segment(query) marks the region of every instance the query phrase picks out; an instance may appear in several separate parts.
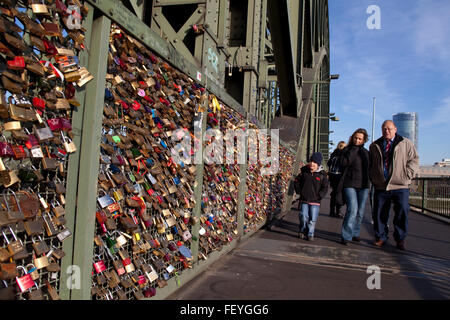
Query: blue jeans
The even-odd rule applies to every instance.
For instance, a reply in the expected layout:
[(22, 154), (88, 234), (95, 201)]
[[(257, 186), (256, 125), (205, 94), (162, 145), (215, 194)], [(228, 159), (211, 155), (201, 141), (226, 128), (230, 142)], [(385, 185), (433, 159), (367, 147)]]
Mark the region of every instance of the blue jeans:
[(373, 217), (375, 237), (378, 240), (387, 241), (389, 233), (388, 226), (391, 207), (393, 203), (393, 210), (395, 215), (393, 220), (394, 230), (394, 239), (396, 242), (403, 241), (407, 235), (408, 229), (409, 198), (409, 189), (401, 189), (397, 190), (386, 191), (380, 190), (375, 190), (374, 197)]
[(318, 218), (320, 205), (310, 205), (306, 203), (301, 203), (301, 210), (299, 214), (300, 228), (300, 232), (308, 236), (314, 236), (314, 231), (316, 222)]
[(346, 201), (347, 207), (347, 211), (343, 221), (341, 235), (343, 239), (347, 241), (351, 241), (353, 237), (359, 237), (361, 224), (364, 215), (365, 209), (365, 205), (368, 195), (369, 189), (349, 188), (344, 188), (344, 194)]

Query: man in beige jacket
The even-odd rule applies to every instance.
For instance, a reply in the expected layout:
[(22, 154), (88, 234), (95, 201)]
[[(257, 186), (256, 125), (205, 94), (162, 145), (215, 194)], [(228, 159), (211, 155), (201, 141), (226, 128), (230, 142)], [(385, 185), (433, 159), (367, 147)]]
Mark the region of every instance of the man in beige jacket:
[(397, 248), (401, 250), (405, 250), (405, 240), (408, 230), (409, 196), (409, 186), (413, 177), (418, 170), (419, 158), (413, 143), (408, 139), (397, 134), (397, 129), (393, 121), (387, 119), (382, 126), (382, 137), (371, 144), (369, 149), (370, 155), (370, 178), (375, 190), (374, 195), (373, 217), (375, 237), (374, 245), (382, 247), (388, 239), (388, 223), (390, 210), (392, 203), (395, 215), (393, 221), (394, 227), (394, 239), (397, 244)]

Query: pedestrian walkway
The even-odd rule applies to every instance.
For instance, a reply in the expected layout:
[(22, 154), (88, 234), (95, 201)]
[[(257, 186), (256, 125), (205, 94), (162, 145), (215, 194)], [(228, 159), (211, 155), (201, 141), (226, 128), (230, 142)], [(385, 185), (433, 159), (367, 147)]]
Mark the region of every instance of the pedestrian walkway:
[[(233, 300), (339, 299), (450, 299), (450, 225), (446, 223), (412, 212), (409, 217), (409, 234), (406, 240), (406, 251), (397, 251), (392, 235), (393, 230), (391, 221), (390, 239), (383, 249), (373, 246), (373, 234), (371, 221), (370, 206), (368, 202), (361, 230), (361, 243), (352, 242), (345, 246), (339, 243), (342, 219), (328, 216), (329, 198), (325, 198), (322, 204), (316, 230), (314, 243), (297, 238), (298, 224), (298, 211), (295, 205), (287, 215), (276, 222), (270, 231), (261, 229), (250, 238), (244, 241), (219, 261), (213, 264), (203, 273), (171, 295), (167, 299), (212, 300), (228, 299)], [(374, 265), (381, 269), (380, 289), (368, 289), (367, 280), (373, 273), (367, 274), (367, 268)]]

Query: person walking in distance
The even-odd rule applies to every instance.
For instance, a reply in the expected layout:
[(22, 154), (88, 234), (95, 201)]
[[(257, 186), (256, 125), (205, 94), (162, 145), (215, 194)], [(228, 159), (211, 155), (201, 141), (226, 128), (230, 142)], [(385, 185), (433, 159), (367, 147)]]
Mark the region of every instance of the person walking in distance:
[(329, 169), (328, 173), (330, 186), (332, 190), (330, 196), (330, 213), (329, 213), (331, 217), (342, 217), (341, 212), (343, 205), (336, 202), (336, 198), (341, 195), (337, 195), (337, 188), (340, 180), (342, 176), (341, 161), (342, 150), (344, 149), (346, 145), (345, 141), (340, 141), (335, 149), (331, 155), (330, 160), (326, 163)]
[(321, 200), (324, 198), (328, 190), (328, 180), (321, 164), (323, 159), (321, 152), (317, 152), (313, 153), (308, 164), (301, 168), (301, 173), (294, 179), (294, 188), (296, 192), (300, 196), (299, 203), (301, 210), (299, 214), (299, 237), (310, 241), (314, 240), (315, 225), (318, 219)]
[(372, 143), (369, 148), (370, 156), (370, 178), (374, 187), (374, 199), (373, 216), (375, 239), (374, 245), (380, 247), (384, 245), (388, 238), (388, 226), (390, 210), (392, 203), (395, 216), (393, 220), (394, 230), (393, 236), (399, 250), (405, 250), (405, 239), (407, 235), (408, 229), (409, 197), (409, 186), (413, 177), (418, 170), (419, 162), (417, 151), (413, 143), (408, 139), (397, 134), (397, 129), (393, 121), (387, 120), (382, 123), (382, 137)]
[(341, 184), (343, 189), (343, 193), (347, 206), (347, 210), (343, 222), (341, 232), (341, 243), (347, 245), (348, 241), (360, 242), (360, 229), (365, 210), (365, 206), (368, 195), (369, 187), (370, 183), (369, 178), (369, 151), (363, 146), (368, 140), (368, 135), (366, 129), (357, 129), (352, 135), (349, 140), (348, 146), (342, 151), (341, 160), (341, 166), (344, 171)]

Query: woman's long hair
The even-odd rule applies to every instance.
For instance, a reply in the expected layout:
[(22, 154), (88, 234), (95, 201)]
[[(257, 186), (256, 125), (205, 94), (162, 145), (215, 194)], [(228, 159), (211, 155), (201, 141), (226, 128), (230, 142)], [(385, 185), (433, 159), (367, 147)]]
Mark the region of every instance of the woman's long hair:
[(366, 130), (362, 128), (359, 128), (353, 133), (349, 139), (348, 145), (352, 145), (353, 143), (353, 139), (356, 134), (359, 134), (357, 133), (363, 134), (363, 144), (365, 144), (368, 140), (368, 134)]

